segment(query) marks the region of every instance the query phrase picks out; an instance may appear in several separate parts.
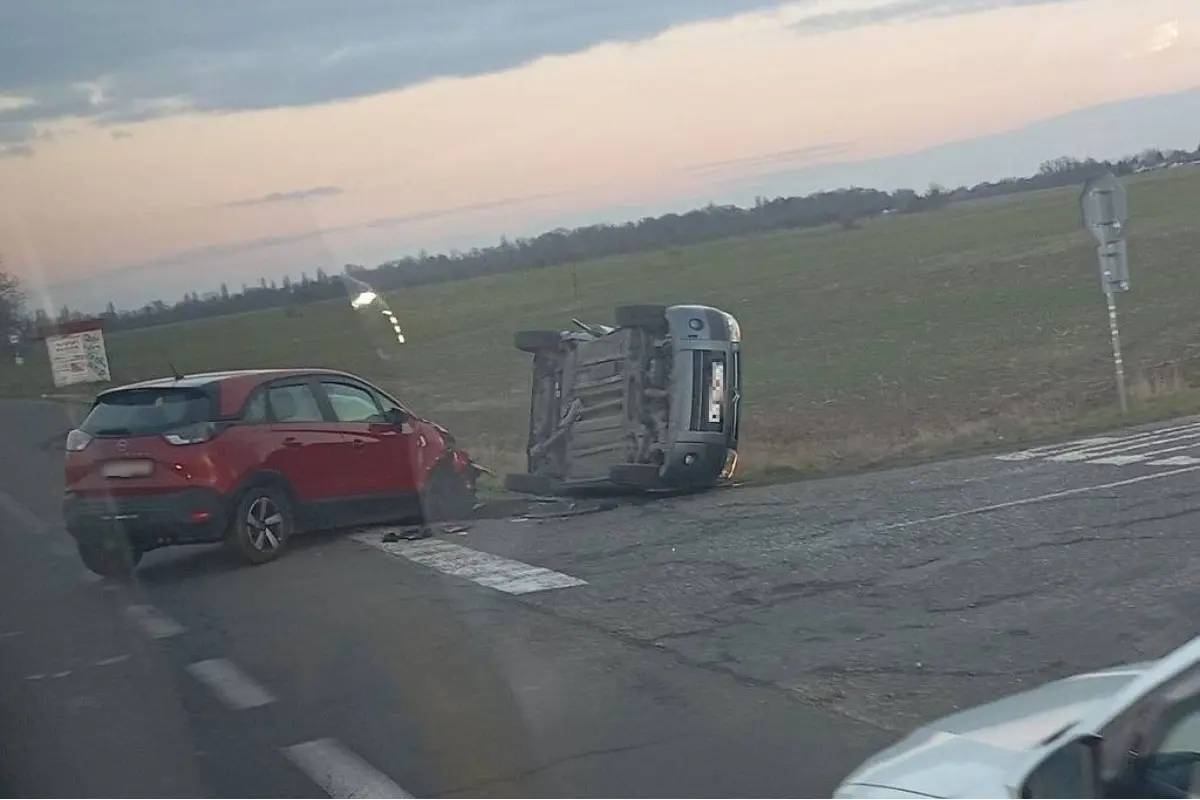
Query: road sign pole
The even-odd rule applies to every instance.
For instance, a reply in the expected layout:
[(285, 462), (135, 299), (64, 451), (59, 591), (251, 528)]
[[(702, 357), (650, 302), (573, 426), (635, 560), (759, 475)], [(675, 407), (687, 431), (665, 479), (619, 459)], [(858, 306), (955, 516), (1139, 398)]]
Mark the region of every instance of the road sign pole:
[(1110, 333), (1121, 414), (1129, 412), (1115, 298), (1115, 292), (1128, 292), (1130, 287), (1128, 257), (1125, 234), (1128, 217), (1128, 203), (1124, 186), (1114, 174), (1109, 172), (1089, 179), (1085, 184), (1080, 199), (1084, 225), (1096, 240), (1099, 269), (1108, 312)]
[(1128, 412), (1127, 396), (1123, 363), (1120, 341), (1115, 295), (1111, 291), (1105, 293), (1107, 305), (1111, 340), (1120, 408), (1123, 415)]

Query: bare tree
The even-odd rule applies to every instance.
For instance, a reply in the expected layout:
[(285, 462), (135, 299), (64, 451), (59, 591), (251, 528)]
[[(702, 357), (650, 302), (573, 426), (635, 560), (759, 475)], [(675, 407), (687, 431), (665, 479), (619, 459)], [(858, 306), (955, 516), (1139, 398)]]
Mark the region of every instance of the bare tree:
[(4, 270), (2, 260), (0, 260), (0, 334), (6, 335), (16, 330), (23, 315), (25, 297), (19, 280), (15, 275)]

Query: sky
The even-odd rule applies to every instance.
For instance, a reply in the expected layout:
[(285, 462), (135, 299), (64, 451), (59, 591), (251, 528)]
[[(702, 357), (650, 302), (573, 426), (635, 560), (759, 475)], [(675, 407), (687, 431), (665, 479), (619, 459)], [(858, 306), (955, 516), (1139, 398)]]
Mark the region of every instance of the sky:
[(479, 246), (556, 227), (627, 219), (700, 205), (858, 185), (887, 189), (968, 183), (1029, 173), (1057, 155), (1113, 157), (1152, 146), (1194, 148), (1200, 145), (1200, 2), (1193, 0), (678, 0), (258, 0), (248, 3), (200, 3), (190, 0), (0, 0), (0, 259), (25, 282), (32, 305), (100, 310), (110, 300), (123, 309), (196, 291), (341, 268), (346, 263), (372, 265), (410, 253)]

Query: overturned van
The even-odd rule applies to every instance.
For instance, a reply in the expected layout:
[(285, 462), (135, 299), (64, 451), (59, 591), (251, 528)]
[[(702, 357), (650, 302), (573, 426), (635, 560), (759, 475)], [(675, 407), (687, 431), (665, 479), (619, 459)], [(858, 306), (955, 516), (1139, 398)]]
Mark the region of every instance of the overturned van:
[(510, 490), (537, 494), (610, 487), (641, 491), (709, 488), (732, 476), (736, 467), (741, 390), (740, 325), (730, 313), (699, 305), (658, 306), (636, 305), (616, 308), (615, 327), (574, 321), (576, 331), (518, 331), (514, 346), (534, 356), (526, 473), (508, 474), (505, 484)]

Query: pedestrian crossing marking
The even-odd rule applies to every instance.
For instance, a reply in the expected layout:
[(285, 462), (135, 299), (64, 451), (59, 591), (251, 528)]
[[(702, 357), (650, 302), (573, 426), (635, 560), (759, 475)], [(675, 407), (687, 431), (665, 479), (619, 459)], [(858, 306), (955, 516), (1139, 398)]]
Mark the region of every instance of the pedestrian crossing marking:
[(1180, 467), (1200, 464), (1200, 421), (1118, 436), (1095, 436), (1064, 443), (1041, 446), (995, 456), (996, 460), (1013, 462), (1038, 461), (1057, 463), (1080, 463), (1119, 467), (1134, 465), (1157, 467)]

